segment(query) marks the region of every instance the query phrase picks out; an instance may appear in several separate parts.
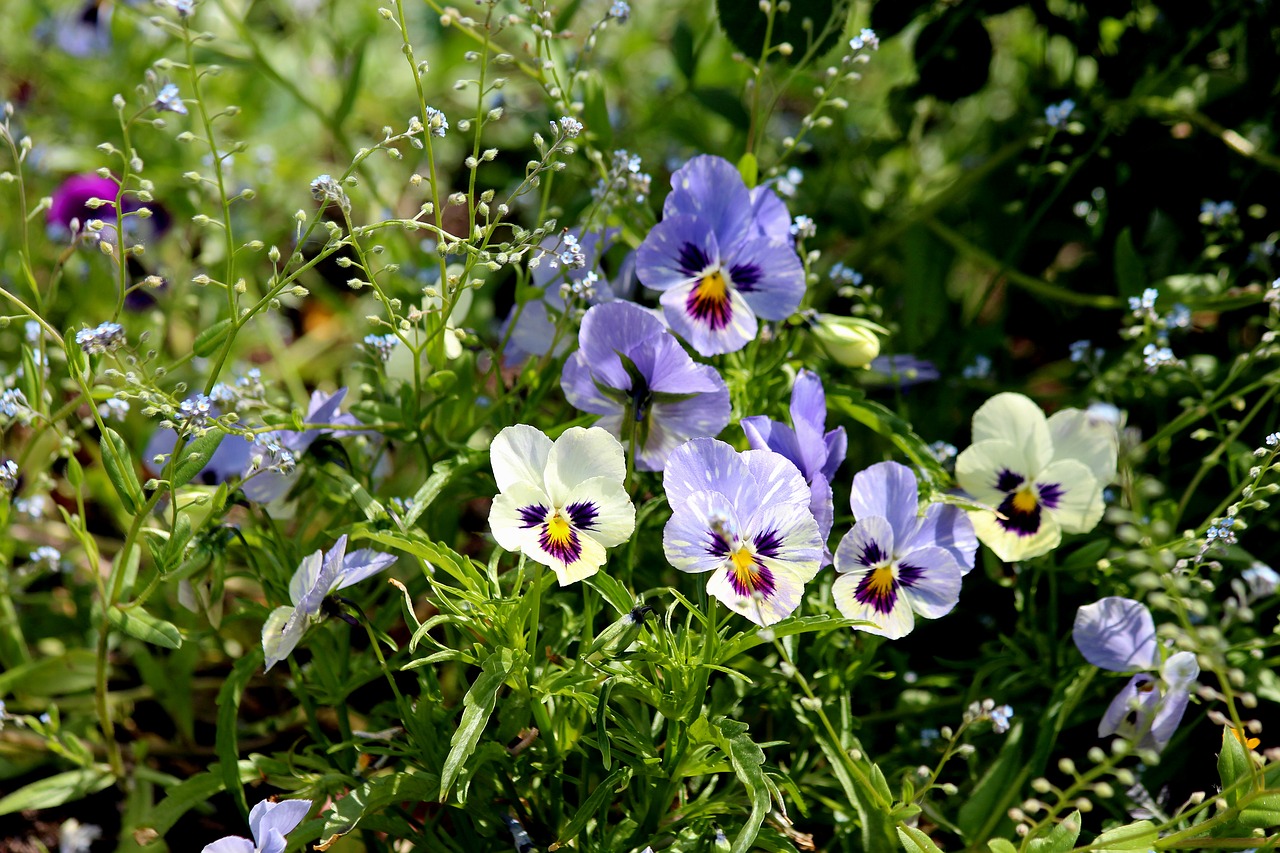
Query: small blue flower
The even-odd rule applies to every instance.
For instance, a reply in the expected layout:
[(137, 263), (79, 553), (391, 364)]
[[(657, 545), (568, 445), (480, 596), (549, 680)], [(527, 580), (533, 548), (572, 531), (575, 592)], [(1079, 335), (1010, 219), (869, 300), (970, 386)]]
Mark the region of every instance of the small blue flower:
[(1061, 129), (1065, 127), (1069, 119), (1075, 108), (1074, 100), (1066, 99), (1058, 103), (1046, 107), (1044, 116), (1047, 124), (1054, 129)]
[(377, 335), (369, 334), (363, 340), (364, 345), (383, 362), (389, 361), (393, 352), (400, 342), (395, 334)]
[(1180, 361), (1163, 341), (1159, 343), (1148, 343), (1143, 350), (1144, 363), (1148, 371), (1153, 373), (1162, 367), (1178, 365)]
[(1199, 218), (1200, 222), (1205, 225), (1220, 226), (1229, 224), (1235, 216), (1236, 208), (1232, 202), (1226, 201), (1216, 203), (1207, 200), (1202, 202)]
[(982, 380), (986, 379), (990, 376), (993, 363), (991, 358), (983, 354), (980, 354), (975, 357), (973, 362), (962, 369), (962, 377), (966, 379), (975, 380)]
[(850, 47), (855, 53), (865, 49), (874, 50), (878, 50), (880, 44), (879, 39), (874, 31), (868, 28), (863, 28), (857, 36), (850, 40)]
[(176, 85), (172, 83), (166, 83), (159, 91), (153, 103), (155, 109), (162, 112), (166, 111), (184, 115), (188, 115), (188, 110)]
[(15, 461), (11, 460), (4, 460), (0, 465), (0, 492), (7, 493), (12, 493), (16, 487), (18, 482), (19, 470)]
[(1013, 710), (1010, 705), (1005, 704), (991, 709), (989, 713), (993, 726), (994, 731), (998, 733), (1004, 733), (1008, 731), (1010, 727), (1010, 721), (1013, 715)]
[(60, 569), (61, 555), (58, 550), (50, 546), (40, 546), (29, 555), (28, 570), (34, 572), (44, 571), (55, 572)]
[(626, 0), (614, 0), (609, 10), (607, 17), (616, 20), (620, 23), (624, 24), (628, 21), (631, 14), (631, 8), (629, 4)]
[(120, 324), (113, 322), (105, 322), (92, 329), (81, 329), (76, 334), (76, 343), (88, 354), (98, 354), (111, 352), (117, 349), (125, 343), (125, 333), (123, 328)]

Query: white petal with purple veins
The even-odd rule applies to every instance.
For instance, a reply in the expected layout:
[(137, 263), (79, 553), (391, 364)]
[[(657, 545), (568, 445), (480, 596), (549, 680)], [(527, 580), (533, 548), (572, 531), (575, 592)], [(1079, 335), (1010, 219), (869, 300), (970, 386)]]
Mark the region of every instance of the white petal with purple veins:
[(663, 540), (664, 555), (673, 566), (682, 571), (692, 573), (708, 572), (724, 567), (735, 544), (744, 529), (732, 503), (721, 492), (701, 491), (692, 494), (682, 503), (679, 512), (674, 512), (664, 527)]
[(571, 518), (575, 528), (607, 548), (621, 544), (631, 538), (635, 525), (635, 510), (621, 480), (608, 477), (597, 477), (582, 482), (571, 491), (563, 507), (564, 512)]
[(1037, 478), (1037, 486), (1042, 501), (1052, 514), (1065, 532), (1082, 533), (1093, 529), (1101, 518), (1104, 510), (1101, 488), (1088, 468), (1079, 461), (1068, 459), (1053, 461)]

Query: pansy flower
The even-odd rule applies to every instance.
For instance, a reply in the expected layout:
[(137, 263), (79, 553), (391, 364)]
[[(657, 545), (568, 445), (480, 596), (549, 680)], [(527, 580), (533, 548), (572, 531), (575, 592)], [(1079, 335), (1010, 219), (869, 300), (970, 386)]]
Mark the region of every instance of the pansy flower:
[(562, 587), (595, 574), (606, 561), (605, 549), (625, 542), (633, 533), (636, 511), (623, 485), (625, 466), (623, 446), (603, 428), (569, 428), (554, 442), (536, 428), (521, 424), (504, 428), (491, 443), (491, 463), (500, 493), (494, 499), (489, 519), (495, 539), (504, 550), (521, 552), (531, 559), (553, 568)]
[(228, 836), (206, 845), (201, 853), (284, 853), (287, 845), (285, 836), (299, 825), (309, 812), (312, 805), (310, 800), (295, 799), (278, 802), (261, 801), (250, 811), (249, 822), (253, 840), (241, 837)]
[(664, 206), (664, 218), (648, 234), (637, 251), (637, 273), (643, 285), (663, 292), (660, 301), (669, 326), (704, 356), (737, 351), (757, 335), (757, 316), (782, 321), (797, 309), (805, 289), (804, 270), (791, 240), (778, 235), (780, 201), (772, 194), (759, 193), (754, 199), (734, 166), (722, 158), (706, 155), (694, 158), (672, 176), (672, 191)]
[(591, 307), (584, 316), (579, 336), (579, 349), (567, 360), (560, 383), (569, 402), (578, 409), (603, 416), (596, 423), (626, 444), (634, 443), (637, 469), (651, 471), (662, 470), (671, 451), (690, 438), (716, 436), (728, 423), (731, 410), (727, 386), (712, 366), (696, 364), (658, 318), (633, 303), (617, 301)]
[(335, 591), (348, 587), (383, 570), (395, 562), (396, 556), (365, 549), (346, 554), (347, 536), (343, 534), (329, 551), (318, 550), (304, 558), (290, 581), (289, 592), (292, 606), (279, 606), (268, 616), (263, 629), (263, 646), (267, 671), (290, 654), (311, 624), (321, 620), (323, 600)]
[[(360, 427), (360, 421), (351, 414), (341, 412), (340, 407), (348, 389), (344, 387), (330, 393), (316, 391), (312, 393), (304, 423), (316, 427), (303, 430), (278, 430), (260, 435), (250, 450), (250, 464), (243, 473), (242, 492), (251, 500), (261, 503), (269, 503), (285, 495), (296, 481), (298, 474), (292, 463), (296, 462), (320, 436), (325, 434), (346, 435), (341, 426)], [(282, 467), (290, 472), (284, 473)]]
[(664, 529), (663, 548), (668, 561), (680, 571), (710, 574), (706, 591), (736, 612), (761, 626), (774, 624), (792, 614), (800, 606), (804, 585), (816, 575), (822, 563), (823, 545), (816, 522), (809, 508), (811, 493), (798, 469), (782, 455), (768, 450), (751, 450), (739, 453), (726, 443), (705, 437), (688, 442), (671, 453), (664, 472), (664, 486), (672, 514)]
[(1111, 702), (1099, 725), (1099, 736), (1119, 735), (1141, 749), (1164, 750), (1182, 718), (1189, 701), (1190, 690), (1201, 669), (1192, 652), (1177, 652), (1162, 663), (1153, 620), (1149, 611), (1141, 602), (1121, 597), (1108, 597), (1078, 609), (1073, 629), (1073, 640), (1088, 663), (1115, 672), (1142, 671), (1134, 675)]
[(920, 516), (917, 479), (909, 467), (893, 462), (881, 462), (855, 475), (850, 499), (856, 526), (842, 538), (835, 555), (835, 569), (840, 573), (831, 588), (836, 605), (845, 617), (872, 623), (859, 629), (895, 640), (912, 631), (916, 615), (933, 619), (949, 613), (958, 601), (962, 576), (972, 570), (978, 544), (971, 524), (964, 512), (953, 506), (933, 503)]
[(752, 449), (768, 449), (783, 455), (798, 468), (811, 488), (810, 509), (817, 521), (824, 546), (824, 564), (831, 562), (826, 546), (833, 523), (833, 492), (830, 484), (847, 451), (847, 438), (843, 426), (830, 431), (825, 430), (827, 410), (824, 391), (820, 378), (810, 370), (800, 370), (792, 389), (790, 409), (793, 428), (763, 416), (744, 417), (740, 422)]
[(958, 484), (977, 500), (995, 507), (996, 511), (971, 511), (970, 515), (979, 539), (1004, 561), (1018, 561), (1041, 555), (1058, 546), (1062, 533), (1086, 533), (1096, 525), (1104, 510), (1102, 491), (1116, 474), (1117, 439), (1114, 424), (1077, 409), (1064, 409), (1047, 419), (1035, 403), (1019, 393), (1000, 393), (985, 402), (973, 416), (972, 445), (959, 454), (955, 465)]

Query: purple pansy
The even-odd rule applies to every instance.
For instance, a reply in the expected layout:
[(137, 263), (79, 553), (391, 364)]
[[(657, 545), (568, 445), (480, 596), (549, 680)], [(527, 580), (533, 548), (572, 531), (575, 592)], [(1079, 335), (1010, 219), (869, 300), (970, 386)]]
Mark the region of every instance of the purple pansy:
[[(69, 176), (54, 190), (46, 218), (50, 232), (59, 238), (72, 233), (72, 226), (74, 221), (77, 233), (93, 218), (111, 222), (116, 219), (115, 206), (120, 187), (115, 180), (89, 173)], [(106, 203), (93, 208), (88, 206), (88, 202), (96, 197)], [(124, 204), (126, 210), (138, 207), (136, 203), (126, 200)]]
[(842, 538), (835, 555), (835, 566), (840, 575), (833, 584), (832, 595), (843, 616), (872, 623), (858, 628), (894, 640), (907, 634), (914, 628), (914, 614), (935, 619), (951, 611), (958, 601), (962, 576), (972, 570), (978, 543), (972, 524), (962, 510), (945, 504), (930, 504), (922, 517), (919, 513), (918, 486), (913, 471), (893, 461), (875, 464), (854, 476), (850, 505), (857, 524)]
[(1112, 701), (1099, 724), (1099, 736), (1119, 735), (1141, 749), (1163, 750), (1179, 724), (1189, 701), (1190, 689), (1201, 670), (1192, 652), (1177, 652), (1162, 663), (1153, 620), (1149, 611), (1141, 602), (1121, 597), (1108, 597), (1078, 609), (1073, 629), (1073, 641), (1088, 662), (1103, 669), (1118, 672), (1137, 671)]
[(299, 825), (309, 812), (312, 805), (310, 800), (297, 799), (278, 802), (261, 801), (250, 811), (249, 822), (253, 840), (234, 836), (228, 836), (206, 845), (201, 853), (283, 853), (287, 845), (285, 836)]
[(262, 640), (267, 671), (290, 654), (311, 624), (323, 618), (321, 610), (324, 599), (333, 592), (348, 587), (385, 569), (395, 562), (395, 556), (367, 549), (346, 553), (347, 537), (344, 533), (328, 552), (318, 550), (304, 558), (290, 581), (289, 590), (292, 606), (284, 605), (273, 610), (264, 624)]
[[(341, 412), (340, 407), (348, 389), (343, 387), (330, 394), (318, 391), (312, 393), (304, 423), (308, 425), (327, 425), (301, 431), (289, 430), (278, 430), (260, 435), (251, 447), (250, 464), (243, 473), (242, 492), (251, 500), (261, 503), (268, 503), (286, 495), (298, 476), (290, 464), (283, 464), (287, 458), (290, 463), (301, 457), (316, 439), (325, 434), (347, 435), (342, 426), (360, 427), (360, 421), (350, 414)], [(284, 473), (281, 468), (290, 469), (289, 473)]]
[(695, 363), (658, 318), (633, 303), (617, 301), (591, 307), (583, 318), (578, 349), (565, 364), (561, 384), (568, 401), (578, 409), (602, 416), (597, 423), (628, 446), (634, 441), (637, 469), (651, 471), (662, 470), (671, 451), (690, 438), (715, 436), (728, 424), (731, 408), (727, 387), (714, 368)]
[(664, 555), (676, 568), (689, 573), (711, 572), (706, 591), (735, 611), (759, 625), (772, 625), (792, 614), (800, 606), (804, 585), (815, 576), (821, 565), (823, 550), (818, 527), (809, 506), (811, 492), (797, 468), (782, 455), (766, 450), (735, 451), (728, 444), (706, 437), (683, 444), (669, 456), (664, 474), (664, 486), (672, 512), (663, 534)]
[(741, 424), (752, 449), (768, 449), (781, 454), (797, 466), (811, 489), (810, 509), (816, 519), (824, 546), (824, 564), (830, 563), (831, 557), (826, 545), (833, 523), (833, 495), (830, 483), (846, 454), (847, 440), (843, 426), (825, 432), (827, 410), (824, 391), (820, 378), (810, 370), (801, 370), (793, 385), (790, 408), (794, 428), (760, 415), (743, 418)]
[(652, 229), (637, 251), (637, 275), (646, 286), (663, 292), (661, 302), (668, 325), (704, 356), (740, 350), (757, 333), (757, 316), (782, 321), (797, 309), (805, 289), (804, 270), (789, 236), (789, 219), (781, 202), (772, 191), (761, 190), (753, 196), (734, 166), (722, 158), (706, 155), (692, 159), (672, 176), (672, 191), (664, 205), (663, 220)]

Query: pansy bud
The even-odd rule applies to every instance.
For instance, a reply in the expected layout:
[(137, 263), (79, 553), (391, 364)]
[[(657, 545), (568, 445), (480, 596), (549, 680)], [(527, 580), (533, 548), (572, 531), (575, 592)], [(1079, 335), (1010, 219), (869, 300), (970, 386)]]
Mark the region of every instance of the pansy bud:
[(812, 333), (833, 360), (846, 367), (865, 367), (880, 354), (879, 334), (887, 334), (887, 329), (862, 318), (819, 314), (811, 328)]

